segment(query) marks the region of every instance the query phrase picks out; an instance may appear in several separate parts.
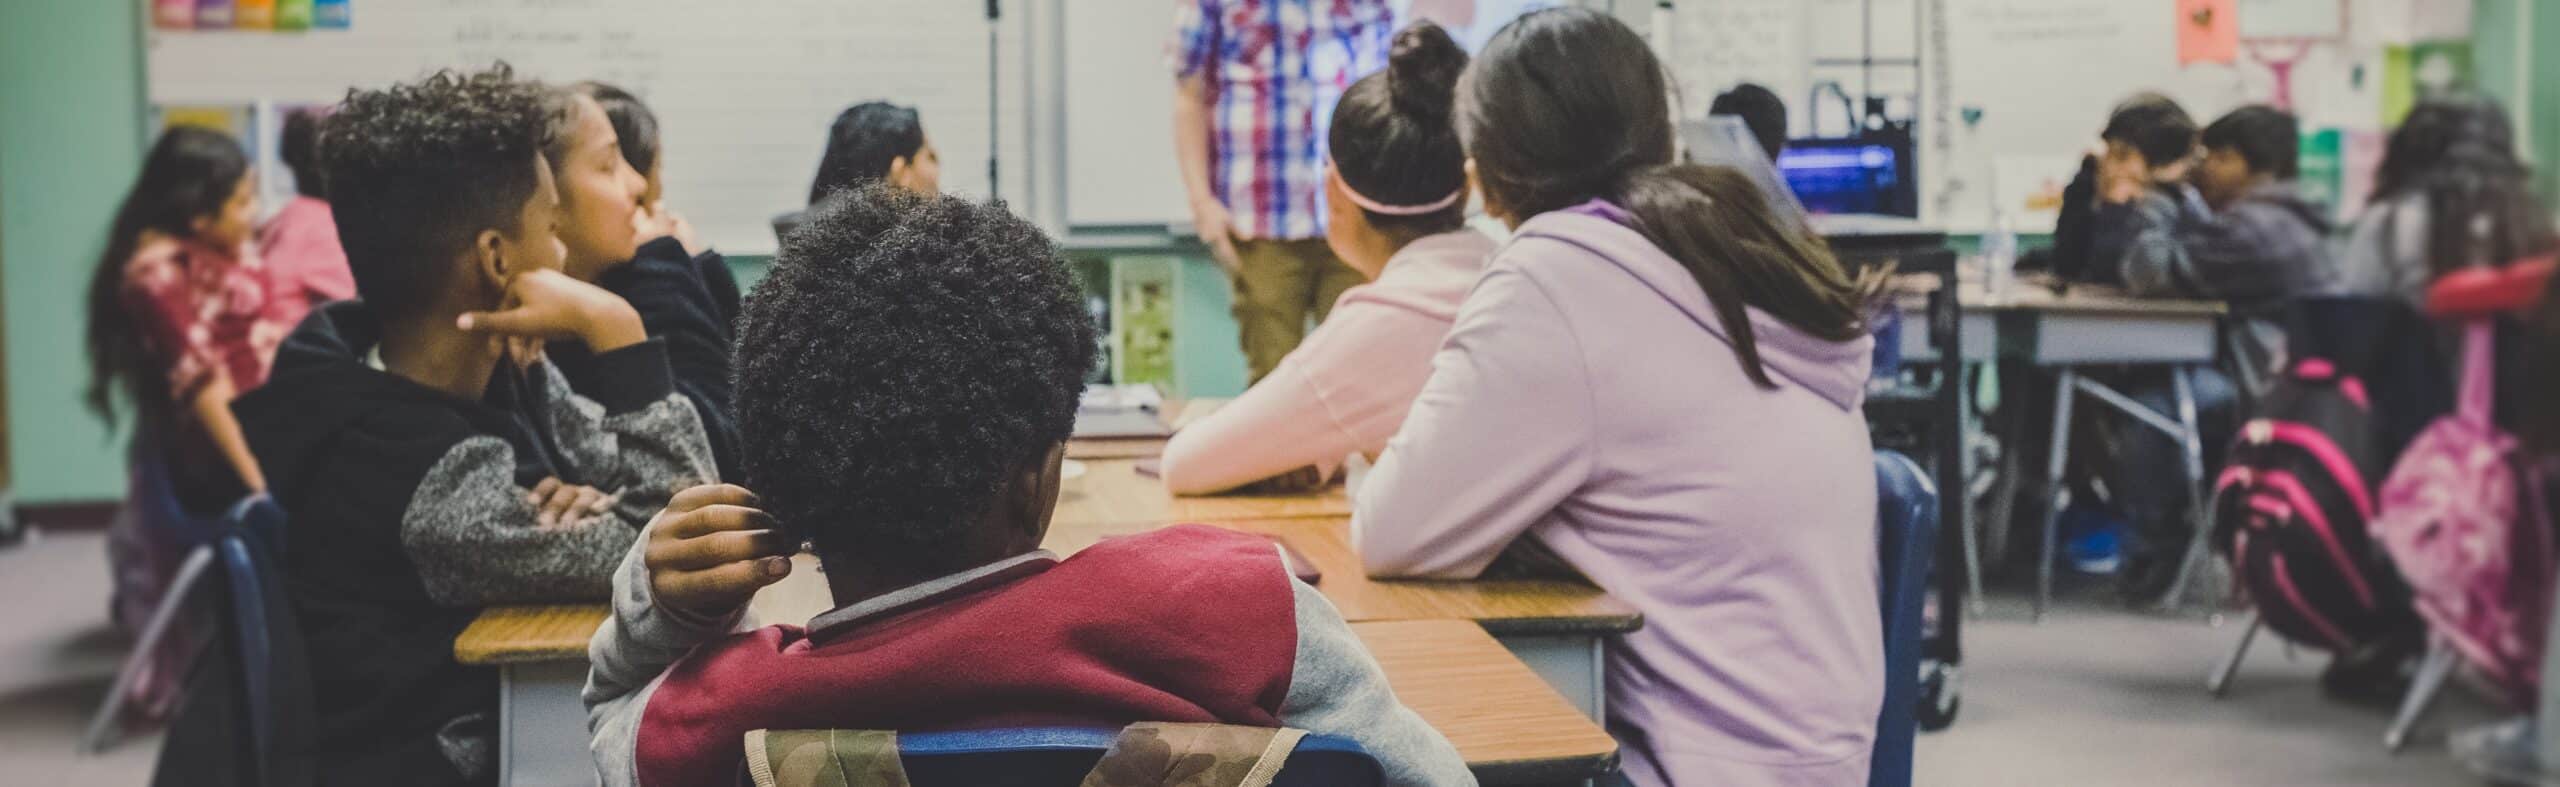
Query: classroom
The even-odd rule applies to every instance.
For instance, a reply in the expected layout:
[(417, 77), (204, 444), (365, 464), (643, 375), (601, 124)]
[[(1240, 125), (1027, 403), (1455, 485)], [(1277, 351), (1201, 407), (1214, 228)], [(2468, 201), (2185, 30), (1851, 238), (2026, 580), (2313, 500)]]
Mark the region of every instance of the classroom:
[(0, 10), (0, 785), (1436, 787), (1442, 785), (2560, 785), (2560, 569), (2560, 45), (2560, 8), (2532, 0), (8, 0)]

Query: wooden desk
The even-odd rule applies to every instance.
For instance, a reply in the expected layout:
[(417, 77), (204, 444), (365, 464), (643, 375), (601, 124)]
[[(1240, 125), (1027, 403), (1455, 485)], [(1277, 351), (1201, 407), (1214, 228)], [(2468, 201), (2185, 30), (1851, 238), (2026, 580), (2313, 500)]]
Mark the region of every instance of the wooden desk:
[[(1080, 460), (1153, 458), (1161, 455), (1168, 438), (1096, 438), (1070, 439), (1065, 453), (1067, 458)], [(1200, 397), (1184, 400), (1167, 400), (1164, 407), (1164, 416), (1167, 424), (1175, 430), (1207, 415), (1231, 400), (1226, 398)]]
[[(1599, 777), (1615, 771), (1618, 749), (1612, 739), (1477, 626), (1457, 620), (1355, 622), (1354, 630), (1377, 657), (1399, 699), (1450, 739), (1485, 784), (1551, 783)], [(497, 608), (486, 612), (456, 640), (456, 656), (466, 664), (496, 665), (501, 670), (500, 785), (594, 785), (580, 691), (585, 675), (587, 641), (609, 613), (601, 605)]]
[(1070, 489), (1062, 490), (1052, 526), (1155, 525), (1188, 522), (1210, 522), (1307, 517), (1349, 517), (1352, 503), (1339, 483), (1315, 492), (1297, 495), (1248, 495), (1176, 496), (1167, 492), (1159, 480), (1136, 472), (1137, 460), (1129, 459), (1082, 460), (1088, 473)]

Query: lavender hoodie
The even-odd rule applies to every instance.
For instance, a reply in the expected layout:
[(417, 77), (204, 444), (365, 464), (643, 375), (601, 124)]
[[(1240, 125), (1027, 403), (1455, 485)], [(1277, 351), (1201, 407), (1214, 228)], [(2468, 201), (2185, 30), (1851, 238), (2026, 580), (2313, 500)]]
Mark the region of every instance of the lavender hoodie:
[(1775, 390), (1763, 390), (1745, 376), (1701, 287), (1680, 265), (1624, 224), (1624, 213), (1602, 203), (1534, 217), (1495, 256), (1462, 308), (1423, 392), (1355, 502), (1352, 534), (1369, 574), (1380, 577), (1475, 577), (1515, 538), (1531, 534), (1606, 590), (1642, 611), (1646, 626), (1611, 645), (1607, 662), (1608, 726), (1623, 744), (1625, 773), (1637, 785), (1863, 785), (1883, 687), (1872, 451), (1860, 411), (1871, 340), (1834, 343), (1807, 336), (1754, 309), (1749, 315)]

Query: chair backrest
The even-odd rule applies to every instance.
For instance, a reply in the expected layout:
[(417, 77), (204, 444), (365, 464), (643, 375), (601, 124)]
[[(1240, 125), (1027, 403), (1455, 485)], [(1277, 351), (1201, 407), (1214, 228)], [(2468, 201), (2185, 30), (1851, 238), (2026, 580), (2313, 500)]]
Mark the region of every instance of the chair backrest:
[(299, 630), (290, 609), (282, 582), (286, 514), (279, 506), (262, 494), (239, 501), (226, 512), (226, 529), (215, 545), (227, 580), (233, 638), (238, 650), (238, 671), (247, 725), (248, 758), (263, 784), (304, 783), (303, 770), (295, 762), (299, 752), (308, 751), (313, 719)]
[(1879, 714), (1869, 780), (1870, 787), (1907, 787), (1913, 780), (1912, 752), (1916, 730), (1920, 649), (1927, 582), (1936, 541), (1938, 492), (1921, 470), (1910, 458), (1889, 450), (1876, 452), (1874, 463), (1878, 487), (1879, 586), (1885, 649), (1885, 700)]
[[(914, 787), (1077, 787), (1122, 732), (1109, 727), (1030, 727), (959, 731), (899, 733), (896, 740), (900, 763)], [(1272, 784), (1276, 787), (1377, 787), (1385, 781), (1378, 762), (1354, 741), (1335, 736), (1309, 734), (1303, 737)]]

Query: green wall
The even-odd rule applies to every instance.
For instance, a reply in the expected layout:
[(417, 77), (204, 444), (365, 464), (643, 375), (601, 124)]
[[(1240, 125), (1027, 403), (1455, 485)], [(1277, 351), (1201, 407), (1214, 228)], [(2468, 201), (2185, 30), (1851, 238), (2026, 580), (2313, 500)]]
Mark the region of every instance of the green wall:
[[(146, 137), (140, 68), (139, 2), (127, 0), (0, 0), (0, 327), (5, 327), (8, 443), (16, 493), (26, 503), (108, 500), (120, 495), (122, 476), (115, 438), (78, 403), (87, 372), (80, 342), (83, 308), (80, 297), (113, 207), (135, 172)], [(2531, 142), (2544, 194), (2560, 194), (2560, 46), (2519, 53), (2513, 34), (2523, 0), (2478, 0), (2475, 53), (2483, 86), (2534, 119)], [(1227, 395), (1242, 387), (1242, 365), (1226, 315), (1227, 291), (1213, 266), (1195, 258), (1182, 265), (1181, 324), (1201, 329), (1178, 338), (1179, 387), (1194, 395)], [(2560, 5), (2534, 8), (2531, 41), (2560, 41)], [(2511, 95), (2520, 57), (2529, 57), (2534, 73), (2529, 97)], [(761, 274), (762, 259), (740, 259), (741, 275)]]
[(126, 0), (0, 0), (0, 265), (0, 319), (5, 319), (8, 443), (13, 485), (23, 503), (111, 499), (121, 495), (122, 475), (116, 440), (78, 401), (87, 376), (82, 340), (83, 293), (116, 203), (135, 174), (145, 141), (137, 2)]

